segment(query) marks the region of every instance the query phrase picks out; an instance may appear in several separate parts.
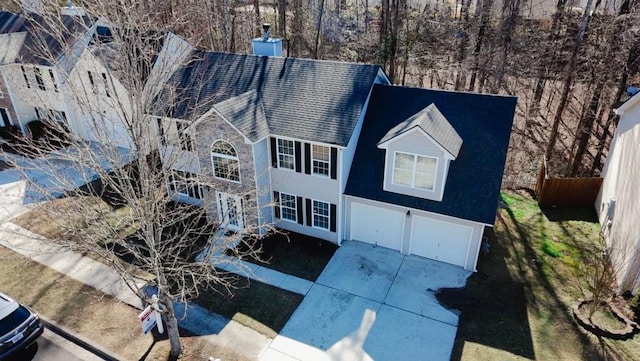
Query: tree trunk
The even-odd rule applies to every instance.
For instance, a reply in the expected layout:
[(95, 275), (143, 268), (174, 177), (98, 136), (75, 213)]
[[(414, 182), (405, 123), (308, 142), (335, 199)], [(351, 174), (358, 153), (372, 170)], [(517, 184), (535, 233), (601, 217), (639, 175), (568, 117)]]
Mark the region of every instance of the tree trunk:
[(533, 116), (538, 114), (543, 93), (548, 75), (548, 63), (552, 63), (555, 59), (555, 53), (556, 43), (559, 37), (560, 21), (562, 19), (567, 0), (558, 0), (553, 18), (549, 41), (545, 48), (544, 54), (541, 58), (541, 64), (539, 64), (538, 74), (533, 99), (529, 107), (529, 115)]
[(260, 36), (262, 31), (262, 24), (260, 12), (260, 7), (259, 0), (254, 0), (253, 3), (254, 10), (255, 14), (256, 24), (255, 23), (256, 29), (255, 27), (256, 34), (253, 36)]
[(278, 18), (278, 33), (282, 39), (286, 39), (286, 0), (277, 0)]
[(472, 55), (473, 59), (473, 67), (469, 86), (467, 91), (474, 91), (477, 74), (479, 70), (479, 55), (482, 48), (483, 43), (487, 26), (489, 21), (491, 17), (491, 11), (493, 4), (493, 0), (482, 0), (482, 7), (480, 12), (478, 15), (480, 23), (478, 29), (476, 40), (473, 51)]
[(462, 22), (462, 29), (459, 34), (460, 40), (456, 59), (458, 66), (458, 71), (456, 75), (455, 86), (455, 90), (460, 90), (466, 81), (466, 77), (463, 76), (464, 72), (464, 68), (463, 63), (466, 56), (466, 49), (468, 45), (468, 34), (470, 26), (469, 15), (469, 8), (470, 0), (462, 0), (461, 3), (460, 18)]
[(577, 63), (577, 56), (584, 39), (584, 36), (590, 20), (590, 10), (592, 6), (593, 0), (588, 0), (578, 31), (572, 54), (570, 58), (566, 73), (564, 85), (560, 100), (555, 114), (549, 141), (546, 152), (546, 158), (550, 160), (552, 158), (555, 147), (555, 144), (557, 140), (560, 121), (562, 120), (562, 116), (565, 109), (573, 80), (575, 70)]
[(166, 296), (167, 295), (159, 290), (160, 296), (160, 303), (162, 308), (164, 312), (165, 322), (166, 329), (170, 344), (170, 356), (176, 358), (182, 354), (182, 348), (177, 320), (173, 306), (172, 300)]
[[(389, 70), (388, 69), (388, 62), (390, 58), (390, 47), (391, 37), (390, 33), (391, 29), (391, 21), (390, 0), (381, 0), (379, 34), (380, 58), (380, 63), (385, 71)], [(392, 79), (392, 74), (388, 74), (389, 78)]]
[(520, 8), (520, 0), (504, 1), (502, 16), (503, 18), (500, 34), (502, 49), (501, 57), (492, 87), (491, 88), (491, 93), (498, 93), (502, 87), (503, 83), (509, 54), (511, 50), (512, 39), (514, 31), (515, 30)]
[(324, 11), (324, 6), (325, 2), (324, 0), (320, 0), (320, 4), (317, 27), (315, 40), (314, 51), (314, 59), (319, 59), (319, 47), (321, 30), (322, 26), (322, 22)]
[(297, 57), (301, 56), (302, 44), (303, 40), (304, 28), (303, 21), (304, 17), (303, 6), (302, 0), (293, 0), (293, 5), (294, 19), (292, 29), (292, 46), (291, 48), (293, 57)]

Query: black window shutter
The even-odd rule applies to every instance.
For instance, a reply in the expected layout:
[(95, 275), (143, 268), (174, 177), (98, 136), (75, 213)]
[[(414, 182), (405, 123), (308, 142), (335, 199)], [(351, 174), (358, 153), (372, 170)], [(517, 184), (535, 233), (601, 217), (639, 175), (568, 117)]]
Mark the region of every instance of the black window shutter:
[(275, 216), (276, 218), (280, 218), (280, 209), (279, 196), (279, 192), (275, 191), (273, 193), (273, 200), (274, 204)]
[(299, 224), (303, 224), (304, 223), (303, 218), (303, 198), (301, 197), (296, 197), (297, 205), (297, 220)]
[(312, 200), (310, 199), (306, 199), (306, 209), (307, 225), (309, 226), (313, 226), (312, 213)]
[(301, 155), (301, 143), (297, 141), (295, 143), (295, 171), (299, 173), (302, 171), (301, 166), (301, 160), (302, 162)]
[(332, 232), (336, 232), (336, 220), (337, 214), (336, 216), (337, 210), (337, 208), (335, 204), (331, 204), (330, 207), (330, 231)]
[(307, 174), (311, 174), (311, 146), (309, 143), (305, 143), (305, 173)]
[(331, 166), (330, 173), (331, 179), (336, 179), (337, 177), (337, 148), (332, 147), (331, 149), (331, 153), (330, 168)]
[(276, 138), (272, 138), (270, 139), (271, 143), (271, 161), (273, 169), (278, 167), (277, 145), (277, 143)]

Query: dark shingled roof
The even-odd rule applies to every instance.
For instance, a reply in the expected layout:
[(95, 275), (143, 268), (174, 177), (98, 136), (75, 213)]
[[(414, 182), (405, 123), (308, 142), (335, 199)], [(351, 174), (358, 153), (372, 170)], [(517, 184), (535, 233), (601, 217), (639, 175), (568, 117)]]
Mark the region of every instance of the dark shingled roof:
[(195, 51), (190, 63), (175, 72), (169, 82), (169, 87), (159, 95), (154, 115), (193, 120), (210, 110), (213, 105), (255, 89), (263, 105), (263, 109), (271, 134), (346, 146), (351, 136), (379, 70), (379, 66), (305, 59), (261, 56)]
[(437, 143), (454, 157), (457, 157), (459, 151), (463, 141), (439, 110), (433, 103), (426, 107), (403, 122), (399, 124), (389, 131), (379, 143), (383, 143), (415, 127), (419, 127), (426, 133), (433, 138), (436, 143)]
[[(488, 224), (494, 223), (499, 194), (516, 102), (516, 98), (511, 97), (452, 92), (393, 86), (376, 85), (371, 96), (346, 189), (345, 194), (432, 212)], [(442, 202), (384, 191), (383, 188), (385, 150), (377, 148), (377, 144), (391, 129), (429, 105), (434, 103), (465, 143), (459, 153), (457, 159), (451, 162)]]
[(0, 11), (0, 34), (22, 33), (26, 33), (27, 35), (15, 61), (20, 63), (29, 64), (51, 66), (52, 62), (57, 62), (64, 55), (66, 50), (72, 47), (89, 29), (92, 25), (92, 21), (88, 16), (81, 17), (75, 16), (63, 15), (58, 19), (59, 23), (55, 24), (56, 29), (50, 30), (51, 23), (38, 14), (30, 14), (28, 19), (21, 15), (5, 11)]
[(230, 121), (233, 125), (237, 129), (251, 141), (255, 142), (269, 135), (269, 130), (267, 121), (264, 112), (264, 108), (256, 90), (252, 90), (236, 97), (230, 98), (215, 105), (214, 108), (225, 118)]

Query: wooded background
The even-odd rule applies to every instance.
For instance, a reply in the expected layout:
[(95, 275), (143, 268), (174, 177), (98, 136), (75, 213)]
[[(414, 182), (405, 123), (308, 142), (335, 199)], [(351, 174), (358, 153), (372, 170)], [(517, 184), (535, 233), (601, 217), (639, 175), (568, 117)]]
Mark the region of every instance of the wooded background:
[(442, 89), (512, 95), (518, 97), (517, 115), (514, 122), (503, 186), (533, 186), (542, 160), (546, 155), (550, 177), (599, 176), (617, 120), (612, 110), (628, 97), (627, 87), (638, 82), (638, 59), (640, 55), (638, 0), (270, 0), (172, 0), (168, 1), (134, 0), (110, 0), (116, 13), (119, 8), (146, 13), (156, 30), (170, 30), (203, 48), (219, 51), (247, 53), (251, 52), (251, 39), (262, 35), (262, 23), (272, 23), (271, 36), (284, 38), (284, 53), (290, 56), (381, 64), (393, 84)]

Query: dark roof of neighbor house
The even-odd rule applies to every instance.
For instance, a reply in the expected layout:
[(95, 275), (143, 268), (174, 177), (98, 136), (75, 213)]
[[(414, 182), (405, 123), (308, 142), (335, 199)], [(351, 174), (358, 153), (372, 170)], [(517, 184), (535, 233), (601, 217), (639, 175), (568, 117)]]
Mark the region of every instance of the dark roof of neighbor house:
[(52, 23), (40, 15), (33, 13), (29, 14), (28, 18), (24, 16), (6, 11), (0, 11), (0, 34), (22, 33), (23, 32), (27, 34), (15, 60), (17, 62), (28, 64), (51, 66), (62, 57), (67, 49), (72, 47), (89, 29), (92, 25), (92, 20), (86, 16), (81, 17), (77, 16), (61, 15), (59, 19), (55, 19), (56, 23), (56, 29), (51, 29)]
[(262, 103), (270, 134), (346, 146), (351, 136), (379, 70), (379, 66), (371, 65), (292, 58), (259, 56), (199, 51), (194, 51), (190, 63), (176, 71), (169, 81), (169, 86), (159, 95), (154, 115), (190, 120), (194, 120), (210, 110), (213, 105), (253, 90)]
[(454, 157), (457, 157), (459, 151), (462, 145), (462, 140), (455, 130), (439, 110), (435, 104), (431, 104), (393, 128), (383, 137), (379, 144), (386, 142), (416, 127), (420, 128), (427, 134), (437, 143)]
[[(437, 213), (493, 225), (494, 221), (516, 102), (516, 98), (512, 97), (443, 91), (395, 86), (375, 85), (372, 94), (356, 150), (345, 193), (349, 195)], [(385, 191), (383, 189), (385, 150), (377, 148), (377, 144), (391, 129), (431, 104), (435, 104), (463, 140), (463, 145), (455, 161), (451, 161), (443, 197), (441, 202)]]

